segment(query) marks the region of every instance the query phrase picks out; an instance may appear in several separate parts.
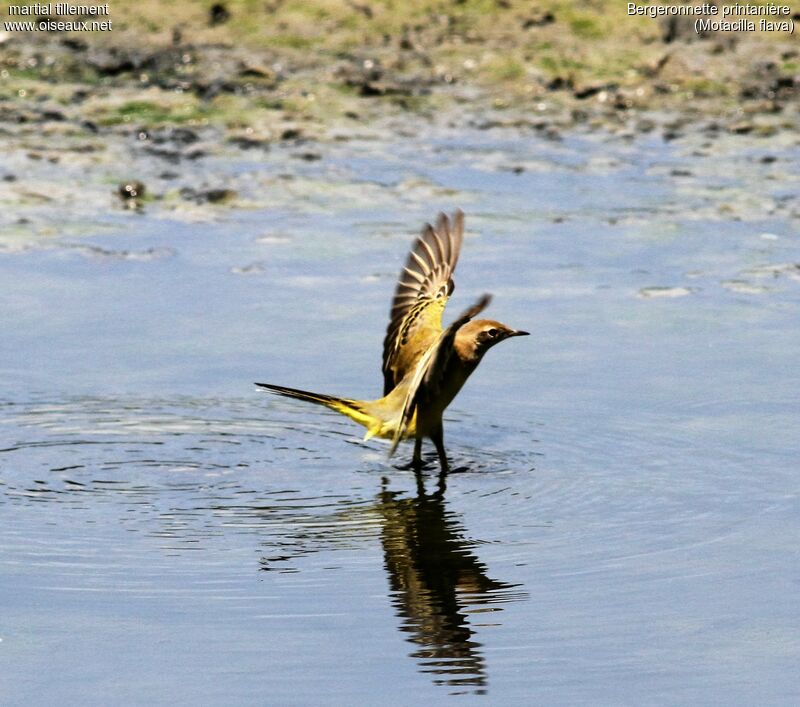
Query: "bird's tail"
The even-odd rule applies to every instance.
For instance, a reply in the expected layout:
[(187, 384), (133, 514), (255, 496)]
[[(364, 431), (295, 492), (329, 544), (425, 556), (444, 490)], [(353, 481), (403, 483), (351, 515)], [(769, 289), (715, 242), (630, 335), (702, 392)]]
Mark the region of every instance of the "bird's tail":
[(379, 432), (382, 426), (382, 420), (370, 411), (368, 402), (343, 398), (276, 385), (263, 383), (256, 383), (256, 385), (282, 396), (306, 401), (325, 406), (348, 417), (367, 428), (366, 440)]

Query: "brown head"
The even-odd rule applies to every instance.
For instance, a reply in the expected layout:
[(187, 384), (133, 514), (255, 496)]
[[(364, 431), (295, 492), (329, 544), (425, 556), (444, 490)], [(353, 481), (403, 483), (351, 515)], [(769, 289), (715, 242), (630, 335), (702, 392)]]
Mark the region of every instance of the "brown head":
[(464, 324), (458, 331), (455, 338), (455, 348), (462, 361), (477, 363), (490, 348), (500, 342), (512, 337), (528, 335), (529, 332), (513, 329), (497, 321), (485, 319), (479, 319)]

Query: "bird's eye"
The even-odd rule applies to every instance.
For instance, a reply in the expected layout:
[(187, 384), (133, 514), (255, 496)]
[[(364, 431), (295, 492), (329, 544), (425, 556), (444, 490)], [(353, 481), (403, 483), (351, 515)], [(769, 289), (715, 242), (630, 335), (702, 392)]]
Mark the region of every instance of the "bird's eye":
[(499, 333), (497, 329), (496, 328), (492, 328), (487, 331), (488, 336), (492, 338), (496, 337)]

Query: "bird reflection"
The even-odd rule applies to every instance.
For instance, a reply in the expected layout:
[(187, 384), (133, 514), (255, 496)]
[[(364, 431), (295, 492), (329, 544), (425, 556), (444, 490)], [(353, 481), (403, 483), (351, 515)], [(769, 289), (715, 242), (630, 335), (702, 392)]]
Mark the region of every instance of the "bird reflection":
[(416, 497), (401, 498), (401, 494), (384, 488), (379, 495), (378, 509), (383, 518), (381, 539), (393, 603), (402, 621), (401, 629), (411, 635), (408, 640), (417, 646), (411, 655), (419, 661), (420, 672), (433, 674), (435, 683), (461, 688), (465, 691), (484, 693), (487, 683), (486, 662), (468, 619), (470, 614), (501, 610), (497, 604), (524, 598), (524, 592), (514, 589), (519, 586), (497, 581), (487, 576), (487, 567), (470, 551), (475, 542), (468, 541), (457, 516), (447, 510), (442, 490), (427, 496), (421, 487)]

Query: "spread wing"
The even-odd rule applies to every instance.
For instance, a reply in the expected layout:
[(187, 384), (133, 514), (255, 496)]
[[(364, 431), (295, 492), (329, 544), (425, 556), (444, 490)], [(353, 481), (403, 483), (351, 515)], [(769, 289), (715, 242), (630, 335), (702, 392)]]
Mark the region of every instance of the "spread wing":
[(436, 341), (442, 331), (441, 318), (446, 303), (454, 288), (452, 276), (457, 263), (463, 238), (464, 214), (457, 209), (451, 220), (443, 213), (439, 214), (435, 227), (427, 224), (414, 244), (399, 278), (392, 304), (383, 353), (384, 394), (388, 394), (417, 363)]
[(438, 338), (434, 345), (429, 348), (419, 360), (404, 400), (400, 421), (393, 436), (390, 452), (390, 457), (394, 452), (399, 442), (403, 437), (414, 415), (421, 398), (426, 395), (435, 396), (451, 357), (454, 353), (454, 340), (458, 330), (487, 307), (491, 300), (491, 295), (485, 294), (474, 305), (462, 313)]

